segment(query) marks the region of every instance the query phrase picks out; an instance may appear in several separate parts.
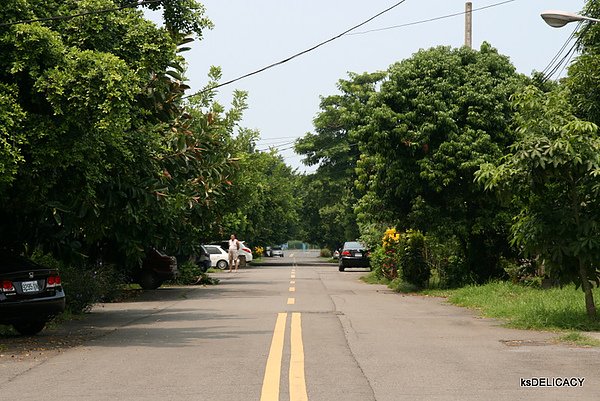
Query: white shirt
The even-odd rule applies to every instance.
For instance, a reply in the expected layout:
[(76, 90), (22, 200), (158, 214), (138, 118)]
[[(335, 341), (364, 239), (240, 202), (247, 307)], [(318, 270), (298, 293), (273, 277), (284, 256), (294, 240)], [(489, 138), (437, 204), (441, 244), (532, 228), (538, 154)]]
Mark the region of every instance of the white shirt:
[(238, 240), (236, 239), (232, 240), (229, 240), (229, 250), (238, 250)]

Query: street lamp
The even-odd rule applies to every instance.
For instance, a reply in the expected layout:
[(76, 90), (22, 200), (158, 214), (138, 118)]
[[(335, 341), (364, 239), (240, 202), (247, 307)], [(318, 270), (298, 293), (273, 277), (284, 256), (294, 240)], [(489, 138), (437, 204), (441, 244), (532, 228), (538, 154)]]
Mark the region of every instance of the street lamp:
[(578, 21), (583, 21), (600, 22), (599, 19), (592, 18), (576, 14), (563, 11), (555, 10), (549, 10), (542, 13), (541, 12), (541, 16), (547, 24), (555, 28), (559, 28), (564, 26), (568, 23)]

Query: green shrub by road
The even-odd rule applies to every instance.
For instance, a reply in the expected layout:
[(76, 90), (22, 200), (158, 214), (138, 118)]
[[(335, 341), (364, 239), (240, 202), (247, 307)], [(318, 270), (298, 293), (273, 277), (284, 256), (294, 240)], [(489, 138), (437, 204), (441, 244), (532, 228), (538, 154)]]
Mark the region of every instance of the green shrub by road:
[[(555, 288), (546, 290), (518, 285), (506, 282), (494, 282), (479, 286), (469, 286), (452, 290), (425, 290), (421, 294), (446, 297), (450, 303), (461, 306), (479, 310), (484, 317), (498, 318), (506, 321), (507, 326), (524, 329), (561, 330), (594, 331), (600, 331), (600, 320), (591, 320), (586, 314), (584, 298), (580, 289), (575, 289), (573, 285), (562, 288)], [(600, 289), (596, 288), (594, 292), (595, 299), (600, 299)]]

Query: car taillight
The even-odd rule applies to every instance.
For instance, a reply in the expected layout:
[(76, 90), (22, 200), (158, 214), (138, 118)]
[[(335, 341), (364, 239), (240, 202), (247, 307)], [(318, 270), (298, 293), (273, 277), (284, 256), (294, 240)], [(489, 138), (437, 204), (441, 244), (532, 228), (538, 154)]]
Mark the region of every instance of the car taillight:
[(8, 293), (11, 292), (15, 292), (15, 289), (13, 284), (12, 281), (6, 280), (5, 280), (1, 282), (1, 286), (2, 292)]
[(351, 256), (351, 255), (350, 251), (346, 250), (345, 249), (342, 253), (342, 256)]
[(61, 280), (60, 276), (51, 276), (47, 278), (47, 288), (54, 288), (61, 285)]
[(244, 252), (251, 253), (251, 250), (248, 248), (243, 247), (242, 249)]

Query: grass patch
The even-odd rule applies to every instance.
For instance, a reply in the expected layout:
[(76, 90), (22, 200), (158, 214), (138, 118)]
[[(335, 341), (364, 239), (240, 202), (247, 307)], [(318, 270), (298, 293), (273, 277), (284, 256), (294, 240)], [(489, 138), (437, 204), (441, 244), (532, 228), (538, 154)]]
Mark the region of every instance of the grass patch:
[(399, 293), (403, 293), (407, 294), (411, 293), (415, 293), (419, 291), (418, 287), (410, 283), (404, 281), (398, 278), (388, 284), (388, 287)]
[(382, 277), (378, 277), (375, 271), (373, 271), (367, 275), (361, 277), (360, 279), (364, 282), (368, 284), (376, 284), (389, 285), (391, 281), (386, 278)]
[(571, 345), (583, 347), (600, 347), (600, 340), (582, 334), (577, 332), (571, 332), (558, 337), (556, 339), (557, 342), (566, 344)]
[[(494, 318), (504, 319), (510, 327), (526, 329), (594, 331), (600, 331), (600, 320), (590, 320), (585, 313), (584, 293), (580, 290), (576, 290), (573, 286), (546, 290), (522, 286), (506, 282), (494, 282), (480, 286), (470, 286), (452, 290), (428, 290), (421, 292), (427, 295), (447, 297), (449, 302), (456, 305), (479, 310), (483, 316)], [(600, 300), (600, 290), (596, 288), (594, 292), (595, 300)]]

